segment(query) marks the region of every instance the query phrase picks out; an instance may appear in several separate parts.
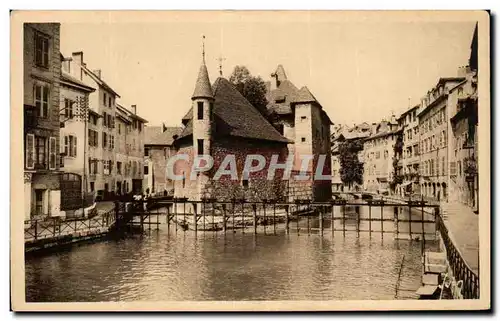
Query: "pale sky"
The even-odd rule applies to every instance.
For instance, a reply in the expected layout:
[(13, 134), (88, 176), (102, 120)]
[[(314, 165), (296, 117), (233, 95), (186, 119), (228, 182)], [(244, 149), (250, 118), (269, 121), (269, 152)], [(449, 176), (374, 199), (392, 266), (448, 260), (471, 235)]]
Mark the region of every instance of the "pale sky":
[(249, 19), (233, 22), (184, 20), (119, 23), (61, 23), (61, 51), (65, 57), (76, 51), (84, 51), (84, 60), (90, 69), (101, 69), (104, 80), (121, 95), (120, 102), (126, 106), (137, 104), (137, 113), (152, 125), (180, 126), (182, 116), (190, 109), (191, 97), (201, 60), (201, 36), (206, 35), (206, 60), (212, 84), (219, 75), (217, 58), (221, 55), (226, 58), (223, 64), (224, 76), (228, 78), (235, 65), (246, 65), (253, 75), (259, 75), (267, 81), (278, 64), (283, 65), (289, 79), (298, 87), (306, 85), (320, 102), (334, 123), (348, 124), (379, 121), (393, 112), (397, 114), (409, 107), (409, 96), (413, 106), (442, 77), (456, 76), (458, 67), (467, 64), (475, 22), (337, 22), (302, 20), (293, 24), (277, 19), (266, 22)]

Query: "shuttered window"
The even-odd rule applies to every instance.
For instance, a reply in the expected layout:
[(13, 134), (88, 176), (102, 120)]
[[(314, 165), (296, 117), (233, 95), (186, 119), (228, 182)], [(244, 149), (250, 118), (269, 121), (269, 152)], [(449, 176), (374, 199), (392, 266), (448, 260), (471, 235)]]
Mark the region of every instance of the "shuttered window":
[(25, 149), (26, 147), (25, 154), (26, 168), (31, 169), (35, 168), (34, 167), (34, 160), (35, 150), (34, 135), (32, 134), (27, 134), (26, 138), (26, 142)]
[[(49, 142), (49, 169), (54, 170), (56, 169), (56, 152), (57, 154), (56, 145), (56, 138), (54, 137), (50, 137)], [(75, 139), (76, 141), (76, 136)]]

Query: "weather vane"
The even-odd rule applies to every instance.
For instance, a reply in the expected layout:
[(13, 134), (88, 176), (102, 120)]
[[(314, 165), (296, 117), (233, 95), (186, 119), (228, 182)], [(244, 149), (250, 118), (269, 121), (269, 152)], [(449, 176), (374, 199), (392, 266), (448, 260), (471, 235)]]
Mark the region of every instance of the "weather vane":
[(202, 51), (203, 61), (205, 61), (205, 35), (202, 35)]
[(222, 66), (223, 61), (224, 61), (227, 59), (221, 56), (217, 59), (219, 63), (219, 70), (220, 76), (223, 76), (223, 64)]

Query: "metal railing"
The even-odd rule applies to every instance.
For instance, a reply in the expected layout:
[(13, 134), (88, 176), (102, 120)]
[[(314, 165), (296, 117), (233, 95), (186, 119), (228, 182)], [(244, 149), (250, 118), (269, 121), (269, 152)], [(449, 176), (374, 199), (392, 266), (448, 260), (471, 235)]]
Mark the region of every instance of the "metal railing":
[[(203, 231), (218, 231), (239, 230), (244, 234), (248, 228), (253, 228), (253, 233), (266, 232), (268, 225), (275, 232), (279, 229), (288, 233), (292, 231), (310, 233), (314, 231), (320, 233), (341, 231), (345, 233), (349, 231), (362, 232), (379, 232), (383, 238), (384, 233), (393, 233), (398, 237), (403, 234), (409, 235), (410, 239), (416, 235), (425, 242), (426, 237), (434, 239), (436, 234), (434, 210), (436, 206), (417, 201), (354, 200), (349, 201), (340, 199), (323, 202), (314, 202), (310, 200), (297, 200), (293, 202), (285, 202), (274, 200), (250, 201), (243, 199), (220, 200), (212, 199), (203, 199), (199, 201), (192, 201), (185, 198), (175, 198), (171, 200), (149, 201), (132, 201), (126, 206), (121, 202), (118, 207), (117, 217), (126, 218), (127, 224), (154, 225), (160, 224), (159, 216), (165, 216), (167, 225), (174, 224), (176, 228), (180, 225), (184, 230)], [(402, 208), (408, 208), (408, 212), (403, 214)], [(401, 224), (406, 224), (406, 229), (401, 229)], [(156, 216), (156, 220), (151, 221), (151, 216)], [(139, 221), (132, 219), (140, 217)]]
[(462, 292), (464, 299), (479, 299), (480, 294), (479, 289), (479, 276), (475, 274), (465, 261), (449, 236), (448, 230), (443, 220), (442, 216), (438, 214), (436, 223), (445, 247), (448, 263), (456, 280), (462, 280), (463, 282)]
[(85, 232), (95, 232), (101, 230), (109, 229), (115, 223), (115, 210), (113, 209), (108, 212), (91, 217), (83, 218), (76, 218), (64, 219), (57, 217), (48, 217), (41, 219), (26, 220), (24, 223), (25, 242), (29, 242), (71, 235), (76, 233)]

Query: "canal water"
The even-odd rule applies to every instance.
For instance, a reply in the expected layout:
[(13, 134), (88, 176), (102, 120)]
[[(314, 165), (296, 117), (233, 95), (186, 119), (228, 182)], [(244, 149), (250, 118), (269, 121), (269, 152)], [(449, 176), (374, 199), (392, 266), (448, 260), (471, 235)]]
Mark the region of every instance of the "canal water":
[[(158, 229), (146, 230), (144, 234), (117, 240), (109, 240), (74, 247), (70, 250), (26, 259), (26, 300), (33, 302), (59, 302), (142, 301), (211, 300), (348, 300), (417, 299), (415, 292), (420, 285), (422, 267), (421, 262), (422, 241), (395, 239), (394, 233), (374, 233), (349, 231), (345, 233), (325, 228), (323, 236), (317, 230), (305, 231), (304, 226), (319, 226), (318, 218), (311, 218), (308, 223), (304, 218), (299, 222), (300, 232), (285, 233), (284, 224), (278, 225), (275, 235), (273, 227), (267, 226), (265, 231), (260, 226), (257, 235), (253, 234), (253, 227), (224, 233), (183, 231), (173, 226), (168, 227), (163, 220)], [(353, 209), (346, 218), (346, 227), (360, 213)], [(434, 241), (425, 241), (425, 248), (436, 246)]]

